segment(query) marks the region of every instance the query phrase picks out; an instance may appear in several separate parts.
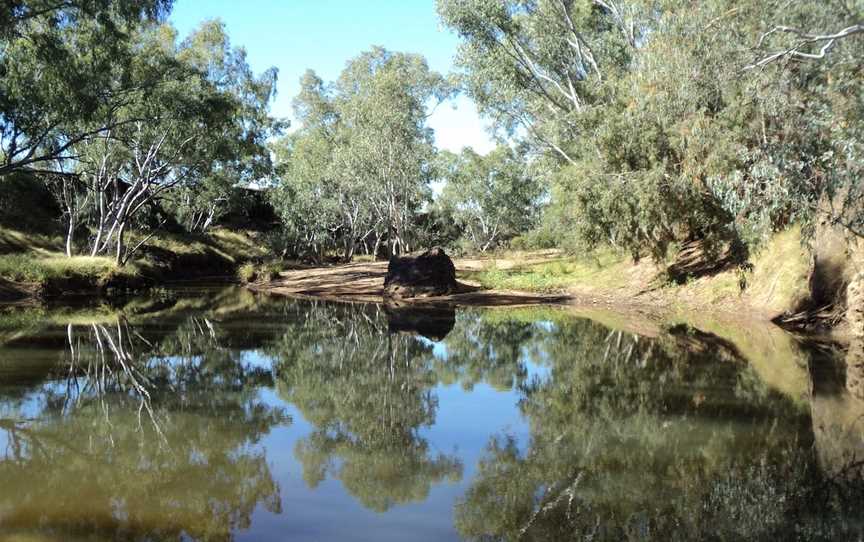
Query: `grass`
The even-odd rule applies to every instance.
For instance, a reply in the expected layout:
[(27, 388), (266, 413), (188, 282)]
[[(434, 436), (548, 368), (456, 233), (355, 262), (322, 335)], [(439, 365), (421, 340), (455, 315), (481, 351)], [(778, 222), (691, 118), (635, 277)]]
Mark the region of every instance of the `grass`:
[(543, 292), (564, 291), (576, 286), (610, 290), (621, 288), (627, 285), (627, 275), (624, 271), (631, 266), (630, 258), (610, 250), (602, 250), (588, 257), (558, 257), (553, 260), (519, 265), (508, 266), (510, 260), (505, 253), (503, 266), (497, 259), (491, 260), (487, 267), (479, 271), (468, 271), (460, 273), (460, 278), (476, 281), (486, 288)]
[(478, 282), (483, 288), (542, 292), (562, 292), (591, 295), (609, 295), (625, 301), (644, 292), (652, 292), (651, 296), (644, 299), (654, 303), (667, 303), (673, 306), (730, 310), (755, 309), (770, 317), (794, 310), (809, 298), (810, 292), (808, 279), (810, 268), (809, 251), (803, 246), (800, 228), (795, 227), (776, 234), (751, 256), (749, 269), (734, 267), (715, 274), (692, 279), (681, 285), (663, 282), (663, 265), (645, 261), (635, 264), (629, 256), (607, 249), (577, 257), (564, 257), (558, 253), (504, 252), (481, 262), (480, 269), (464, 270), (459, 273), (460, 279)]
[(90, 277), (100, 281), (107, 280), (118, 273), (118, 269), (111, 258), (78, 256), (71, 258), (63, 256), (53, 256), (45, 257), (26, 253), (0, 255), (0, 277), (17, 282), (27, 282), (40, 283), (52, 280), (82, 277)]
[[(163, 233), (153, 237), (147, 244), (167, 251), (181, 257), (217, 257), (233, 264), (241, 263), (248, 260), (260, 258), (267, 256), (268, 251), (255, 241), (249, 233), (217, 228), (207, 234), (196, 234), (192, 235)], [(129, 239), (135, 239), (134, 235)]]
[(255, 264), (249, 262), (242, 265), (238, 268), (237, 275), (239, 280), (243, 283), (249, 283), (254, 282), (257, 272)]
[[(205, 235), (181, 235), (162, 232), (148, 240), (146, 245), (150, 250), (143, 250), (124, 266), (117, 266), (112, 257), (64, 256), (62, 238), (0, 228), (0, 286), (16, 291), (20, 290), (19, 294), (6, 293), (10, 298), (30, 296), (40, 292), (46, 295), (62, 294), (68, 290), (87, 291), (99, 291), (107, 287), (134, 288), (163, 281), (205, 275), (228, 275), (246, 261), (263, 259), (269, 253), (251, 234), (225, 229), (216, 229)], [(139, 232), (131, 232), (126, 239), (129, 245), (135, 244), (145, 236)], [(281, 270), (266, 266), (258, 272), (271, 276)]]
[(753, 259), (754, 269), (748, 285), (748, 291), (750, 296), (766, 305), (779, 310), (783, 310), (797, 306), (809, 296), (809, 288), (808, 279), (810, 268), (809, 254), (802, 244), (800, 227), (796, 226), (774, 236)]
[(262, 282), (267, 282), (276, 280), (284, 269), (283, 263), (277, 261), (274, 261), (262, 264), (255, 264), (251, 262), (244, 263), (238, 268), (237, 275), (238, 279), (243, 283)]
[(758, 307), (772, 314), (795, 310), (810, 294), (808, 278), (810, 269), (809, 253), (803, 245), (800, 228), (794, 227), (776, 234), (762, 246), (750, 258), (751, 269), (747, 272), (740, 269), (729, 269), (711, 276), (696, 279), (673, 289), (679, 299), (695, 300), (712, 305), (743, 303), (753, 307)]

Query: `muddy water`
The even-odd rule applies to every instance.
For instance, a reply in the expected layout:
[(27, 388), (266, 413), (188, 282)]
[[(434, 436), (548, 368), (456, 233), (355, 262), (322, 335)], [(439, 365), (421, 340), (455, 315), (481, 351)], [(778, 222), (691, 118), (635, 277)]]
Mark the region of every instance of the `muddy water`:
[(842, 353), (799, 344), (778, 330), (711, 323), (665, 325), (646, 333), (623, 318), (590, 318), (559, 308), (392, 312), (375, 305), (318, 303), (265, 297), (230, 288), (174, 291), (112, 307), (9, 310), (0, 314), (0, 540), (575, 540), (766, 539), (843, 540), (862, 537), (864, 402), (847, 391)]

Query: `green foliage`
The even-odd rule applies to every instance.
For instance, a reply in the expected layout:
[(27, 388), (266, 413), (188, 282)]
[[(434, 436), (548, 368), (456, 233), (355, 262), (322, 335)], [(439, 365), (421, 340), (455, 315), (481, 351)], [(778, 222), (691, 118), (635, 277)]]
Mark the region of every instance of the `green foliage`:
[(251, 262), (247, 262), (239, 267), (237, 273), (238, 279), (243, 283), (250, 283), (255, 281), (257, 275), (256, 266)]
[(437, 204), (443, 216), (452, 220), (463, 233), (463, 239), (470, 243), (472, 250), (484, 252), (502, 245), (520, 233), (529, 230), (536, 224), (542, 188), (530, 166), (522, 155), (510, 148), (501, 146), (486, 156), (481, 156), (468, 148), (458, 156), (446, 152), (439, 154), (439, 174), (446, 183)]
[(430, 196), (428, 182), (432, 179), (434, 151), (432, 133), (426, 124), (431, 101), (444, 99), (450, 92), (444, 77), (430, 70), (423, 56), (375, 48), (350, 60), (337, 81), (327, 85), (311, 70), (301, 78), (301, 90), (294, 102), (295, 114), (301, 125), (299, 130), (276, 144), (275, 153), (279, 169), (279, 184), (272, 194), (272, 201), (285, 226), (286, 249), (298, 255), (309, 254), (318, 259), (330, 251), (340, 251), (344, 260), (350, 260), (359, 243), (367, 250), (387, 242), (392, 252), (409, 251), (418, 239), (416, 217)]
[(17, 0), (5, 4), (0, 17), (0, 152), (0, 175), (23, 169), (51, 169), (50, 162), (68, 156), (71, 146), (95, 134), (104, 133), (115, 124), (115, 119), (99, 118), (103, 108), (118, 108), (126, 101), (126, 93), (138, 87), (139, 83), (130, 78), (130, 61), (135, 53), (130, 37), (140, 25), (160, 20), (172, 5), (171, 0), (74, 0), (59, 2), (48, 0)]
[(129, 228), (150, 229), (165, 223), (170, 216), (191, 231), (205, 231), (225, 214), (243, 207), (247, 201), (236, 187), (267, 176), (272, 168), (265, 142), (284, 127), (269, 116), (268, 108), (275, 91), (276, 69), (257, 75), (252, 72), (243, 49), (232, 47), (222, 22), (206, 21), (181, 42), (172, 26), (159, 23), (171, 2), (78, 1), (52, 4), (35, 1), (16, 3), (10, 30), (0, 37), (0, 86), (0, 159), (0, 176), (22, 169), (43, 177), (60, 205), (67, 238), (66, 251), (69, 257), (79, 248), (75, 236), (86, 236), (91, 257), (112, 251), (119, 266), (125, 263), (139, 246), (125, 244), (124, 236)]
[(199, 170), (170, 192), (167, 204), (173, 211), (177, 219), (191, 231), (205, 231), (226, 214), (243, 209), (249, 202), (248, 193), (236, 187), (250, 184), (271, 175), (272, 167), (266, 143), (269, 137), (281, 133), (285, 123), (269, 117), (269, 104), (275, 92), (277, 72), (273, 67), (257, 77), (247, 62), (245, 49), (232, 48), (224, 24), (218, 21), (207, 21), (185, 40), (177, 54), (179, 60), (192, 66), (219, 92), (230, 97), (228, 116), (224, 122), (210, 128), (204, 139), (197, 141), (195, 146), (208, 148), (208, 154), (200, 160)]
[[(546, 221), (565, 244), (593, 247), (610, 244), (638, 255), (649, 254), (660, 260), (675, 242), (702, 238), (710, 250), (740, 240), (752, 246), (793, 223), (811, 223), (815, 218), (844, 224), (854, 232), (864, 221), (861, 205), (862, 85), (862, 41), (857, 34), (832, 44), (824, 58), (803, 59), (797, 54), (817, 54), (826, 41), (802, 39), (802, 34), (828, 34), (861, 22), (861, 3), (728, 1), (692, 2), (506, 2), (438, 0), (442, 20), (462, 37), (459, 58), (465, 88), (502, 132), (523, 140), (537, 153), (558, 159)], [(779, 50), (778, 61), (751, 70), (752, 63)], [(768, 31), (778, 25), (801, 31)]]
[(252, 262), (243, 263), (238, 269), (237, 274), (238, 279), (243, 283), (264, 282), (270, 282), (279, 278), (279, 275), (283, 268), (282, 264), (278, 262), (271, 262), (263, 264), (256, 264)]

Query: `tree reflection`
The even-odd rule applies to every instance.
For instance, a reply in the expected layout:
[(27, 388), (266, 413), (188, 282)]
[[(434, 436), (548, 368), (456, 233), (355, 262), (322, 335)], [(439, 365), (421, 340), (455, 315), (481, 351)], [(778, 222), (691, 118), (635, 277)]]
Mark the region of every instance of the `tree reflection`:
[[(378, 511), (426, 499), (435, 484), (460, 481), (464, 467), (456, 454), (436, 449), (429, 430), (437, 422), (439, 385), (459, 384), (466, 391), (481, 383), (518, 395), (518, 408), (529, 426), (528, 439), (477, 426), (477, 432), (493, 435), (455, 512), (457, 530), (468, 540), (658, 539), (840, 539), (861, 537), (857, 509), (864, 498), (860, 459), (860, 401), (834, 393), (850, 386), (849, 371), (837, 369), (832, 385), (816, 382), (808, 401), (788, 397), (768, 386), (732, 343), (685, 326), (671, 327), (653, 339), (619, 331), (551, 309), (416, 311), (403, 307), (287, 301), (266, 303), (240, 297), (231, 303), (239, 310), (176, 310), (181, 303), (148, 305), (145, 322), (121, 317), (79, 318), (39, 336), (9, 339), (14, 346), (43, 355), (40, 369), (6, 383), (0, 401), (0, 525), (9, 530), (38, 528), (46, 534), (140, 540), (228, 539), (248, 525), (257, 506), (279, 512), (279, 491), (259, 442), (276, 426), (290, 422), (283, 410), (265, 402), (262, 388), (275, 388), (281, 399), (294, 405), (313, 428), (293, 448), (309, 487), (334, 478), (366, 508)], [(828, 424), (843, 428), (842, 442)]]
[(262, 450), (255, 446), (272, 427), (289, 422), (283, 410), (262, 403), (256, 388), (273, 375), (242, 363), (235, 352), (219, 347), (217, 326), (195, 318), (183, 319), (171, 336), (145, 336), (121, 316), (113, 320), (66, 326), (66, 355), (51, 379), (1, 409), (11, 415), (0, 422), (6, 448), (0, 459), (0, 477), (4, 484), (0, 505), (0, 522), (6, 530), (28, 529), (38, 525), (41, 533), (63, 537), (100, 536), (128, 540), (231, 539), (237, 530), (250, 526), (252, 511), (260, 505), (276, 513), (281, 508), (279, 491)]
[(525, 320), (509, 317), (513, 313), (509, 311), (490, 311), (464, 310), (458, 315), (456, 328), (446, 337), (446, 359), (439, 371), (445, 383), (459, 382), (464, 389), (469, 390), (479, 383), (484, 382), (500, 390), (512, 389), (523, 384), (527, 376), (526, 360), (536, 354), (537, 340), (543, 331), (543, 322), (531, 319)]
[(676, 327), (658, 341), (609, 330), (588, 321), (571, 320), (537, 331), (550, 373), (521, 385), (520, 409), (530, 423), (530, 440), (523, 445), (508, 435), (493, 437), (479, 466), (479, 472), (456, 510), (456, 527), (468, 539), (544, 540), (598, 539), (761, 539), (807, 532), (807, 538), (823, 533), (828, 539), (858, 528), (856, 511), (848, 505), (864, 485), (843, 485), (841, 490), (823, 480), (812, 453), (808, 413), (790, 400), (766, 388), (728, 342), (688, 328)]
[(302, 323), (285, 336), (276, 350), (280, 396), (297, 407), (314, 427), (312, 434), (296, 443), (295, 453), (303, 466), (303, 477), (314, 488), (329, 475), (340, 480), (346, 489), (367, 507), (377, 511), (385, 511), (395, 504), (424, 500), (434, 482), (461, 479), (462, 465), (456, 457), (430, 451), (430, 444), (420, 431), (433, 425), (438, 404), (432, 389), (438, 382), (430, 343), (410, 334), (388, 332), (386, 315), (380, 307), (356, 305), (329, 305), (305, 313)]

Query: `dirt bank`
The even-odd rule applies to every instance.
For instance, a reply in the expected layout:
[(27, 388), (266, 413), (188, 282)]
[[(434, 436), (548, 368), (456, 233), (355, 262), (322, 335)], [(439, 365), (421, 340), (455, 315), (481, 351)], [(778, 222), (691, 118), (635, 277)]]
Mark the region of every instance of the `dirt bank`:
[[(814, 277), (811, 256), (801, 241), (800, 231), (794, 229), (777, 235), (752, 257), (748, 266), (724, 270), (678, 284), (663, 280), (663, 264), (646, 260), (635, 262), (630, 258), (610, 252), (581, 257), (568, 255), (556, 250), (504, 253), (484, 258), (454, 259), (458, 278), (465, 286), (464, 292), (440, 298), (412, 300), (407, 303), (429, 304), (439, 303), (482, 306), (548, 304), (567, 304), (574, 307), (640, 314), (658, 322), (708, 316), (728, 321), (747, 322), (783, 322), (784, 318), (794, 318), (811, 305)], [(323, 267), (314, 267), (282, 272), (277, 280), (249, 286), (256, 291), (300, 297), (313, 297), (334, 300), (381, 302), (387, 262), (375, 262)], [(843, 337), (842, 329), (835, 337)]]
[[(265, 283), (255, 283), (248, 286), (253, 291), (300, 297), (310, 297), (334, 300), (343, 300), (381, 303), (384, 290), (384, 280), (387, 270), (388, 262), (367, 262), (325, 267), (311, 267), (280, 272), (279, 279)], [(462, 281), (460, 293), (430, 298), (415, 298), (404, 302), (417, 305), (446, 304), (485, 306), (550, 304), (570, 301), (571, 296), (559, 293), (536, 293), (523, 291), (483, 289), (479, 284)], [(464, 270), (463, 261), (455, 260), (457, 271)]]
[(227, 281), (234, 280), (238, 267), (244, 262), (263, 259), (268, 251), (249, 233), (217, 229), (208, 234), (180, 235), (164, 232), (151, 238), (126, 266), (117, 266), (112, 258), (79, 256), (66, 258), (59, 239), (0, 228), (0, 304), (32, 304), (54, 299), (70, 297), (111, 295), (116, 292), (135, 292), (162, 285), (181, 282), (220, 279)]
[[(536, 292), (513, 289), (487, 288), (471, 277), (489, 265), (489, 260), (455, 259), (454, 263), (463, 288), (460, 293), (432, 298), (419, 298), (406, 300), (401, 303), (417, 305), (450, 305), (492, 307), (499, 306), (566, 305), (578, 313), (592, 318), (605, 314), (627, 314), (630, 321), (655, 322), (677, 320), (689, 312), (697, 312), (678, 303), (672, 295), (663, 295), (664, 291), (653, 291), (642, 285), (635, 284), (625, 289), (590, 288), (582, 285), (550, 292)], [(249, 284), (248, 288), (256, 292), (303, 298), (314, 298), (339, 301), (381, 303), (383, 298), (383, 285), (388, 262), (371, 262), (321, 267), (310, 267), (280, 272), (278, 279), (269, 282)], [(727, 320), (770, 322), (769, 313), (735, 310), (726, 304), (709, 313)], [(539, 254), (534, 254), (529, 261), (535, 264), (554, 260), (558, 255), (549, 251)], [(497, 259), (496, 266), (513, 268), (524, 265), (524, 259), (518, 262)]]

